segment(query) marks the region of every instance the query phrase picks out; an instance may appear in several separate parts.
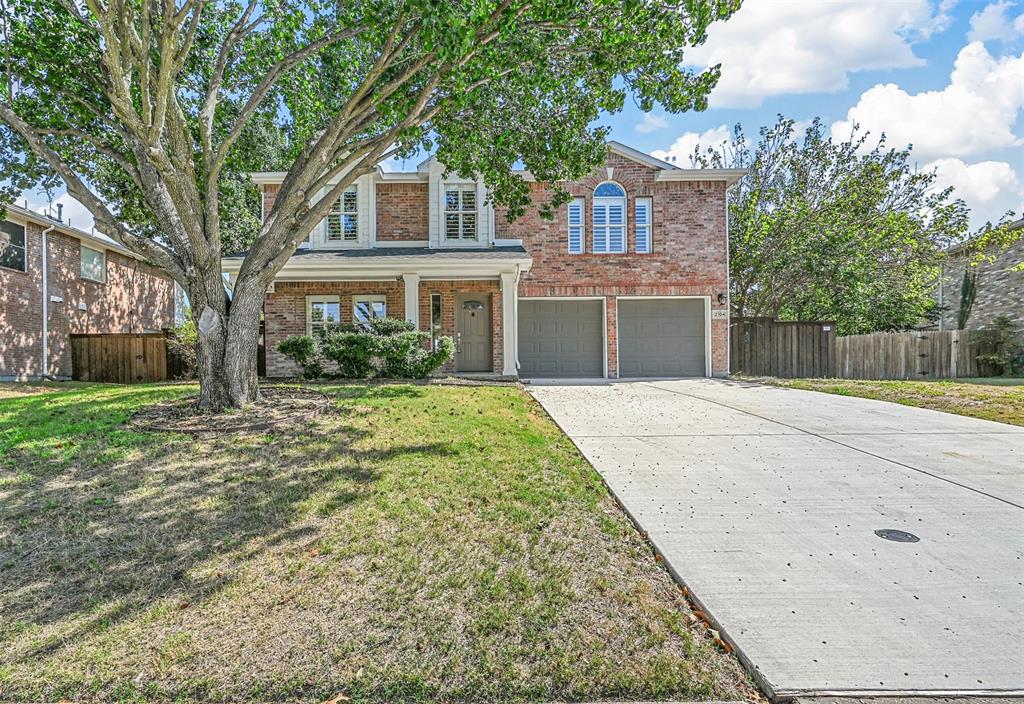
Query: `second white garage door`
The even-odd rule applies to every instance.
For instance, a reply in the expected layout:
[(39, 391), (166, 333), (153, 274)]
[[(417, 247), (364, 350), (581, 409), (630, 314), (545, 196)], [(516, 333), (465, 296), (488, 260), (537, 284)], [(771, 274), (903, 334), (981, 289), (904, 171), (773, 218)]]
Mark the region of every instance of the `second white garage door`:
[(679, 377), (706, 376), (706, 324), (705, 301), (701, 299), (619, 299), (618, 304), (618, 355), (620, 377)]

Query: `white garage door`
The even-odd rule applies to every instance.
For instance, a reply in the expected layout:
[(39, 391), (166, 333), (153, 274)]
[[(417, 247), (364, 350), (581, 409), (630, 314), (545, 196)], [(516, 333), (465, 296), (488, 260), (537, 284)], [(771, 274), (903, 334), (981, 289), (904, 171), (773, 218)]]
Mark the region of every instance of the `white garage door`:
[(706, 376), (706, 335), (705, 302), (701, 299), (619, 299), (618, 304), (618, 329), (619, 377), (677, 377)]

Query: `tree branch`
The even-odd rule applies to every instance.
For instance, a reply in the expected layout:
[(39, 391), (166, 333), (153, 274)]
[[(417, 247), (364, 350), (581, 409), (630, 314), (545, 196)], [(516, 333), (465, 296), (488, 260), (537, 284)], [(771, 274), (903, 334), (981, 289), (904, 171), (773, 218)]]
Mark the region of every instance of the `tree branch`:
[(117, 219), (109, 209), (85, 184), (69, 165), (6, 103), (0, 101), (0, 118), (19, 134), (36, 154), (41, 158), (64, 180), (69, 192), (87, 208), (106, 233), (121, 244), (163, 268), (180, 283), (185, 282), (185, 268), (173, 252), (156, 242), (132, 233)]

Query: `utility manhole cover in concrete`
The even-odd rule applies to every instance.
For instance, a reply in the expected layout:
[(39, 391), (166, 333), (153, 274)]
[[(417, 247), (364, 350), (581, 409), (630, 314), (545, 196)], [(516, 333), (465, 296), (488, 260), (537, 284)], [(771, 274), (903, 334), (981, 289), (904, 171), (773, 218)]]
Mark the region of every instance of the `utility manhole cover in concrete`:
[(895, 529), (880, 529), (873, 532), (879, 537), (891, 541), (909, 543), (915, 543), (919, 541), (919, 537), (911, 533)]

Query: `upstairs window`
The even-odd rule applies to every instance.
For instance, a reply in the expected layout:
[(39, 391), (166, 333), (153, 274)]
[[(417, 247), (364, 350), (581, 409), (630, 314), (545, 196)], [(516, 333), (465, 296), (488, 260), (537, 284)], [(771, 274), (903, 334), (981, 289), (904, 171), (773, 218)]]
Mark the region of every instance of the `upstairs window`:
[(651, 239), (652, 231), (652, 199), (648, 197), (635, 198), (635, 251), (638, 253), (650, 253), (652, 250), (652, 243)]
[(26, 272), (26, 246), (25, 227), (9, 221), (0, 221), (0, 267)]
[(335, 295), (325, 295), (323, 296), (307, 296), (307, 334), (312, 335), (322, 336), (327, 327), (340, 324), (340, 297)]
[(583, 253), (585, 248), (584, 242), (585, 234), (584, 211), (585, 213), (585, 200), (582, 198), (577, 198), (569, 203), (568, 210), (568, 252), (574, 254)]
[(99, 283), (106, 283), (106, 252), (90, 248), (83, 245), (80, 248), (80, 278)]
[(386, 317), (387, 311), (386, 296), (382, 295), (358, 295), (353, 298), (353, 319), (356, 325), (364, 328), (368, 328), (372, 320)]
[(598, 186), (594, 193), (593, 214), (593, 253), (625, 253), (625, 243), (626, 221), (625, 217), (626, 199), (624, 190), (617, 183), (607, 182)]
[(330, 242), (358, 242), (358, 212), (357, 193), (355, 187), (351, 187), (342, 194), (333, 204), (327, 219), (326, 239)]
[(445, 191), (444, 205), (445, 213), (445, 240), (450, 241), (474, 241), (478, 240), (477, 227), (477, 196), (475, 187), (464, 187), (446, 186)]

